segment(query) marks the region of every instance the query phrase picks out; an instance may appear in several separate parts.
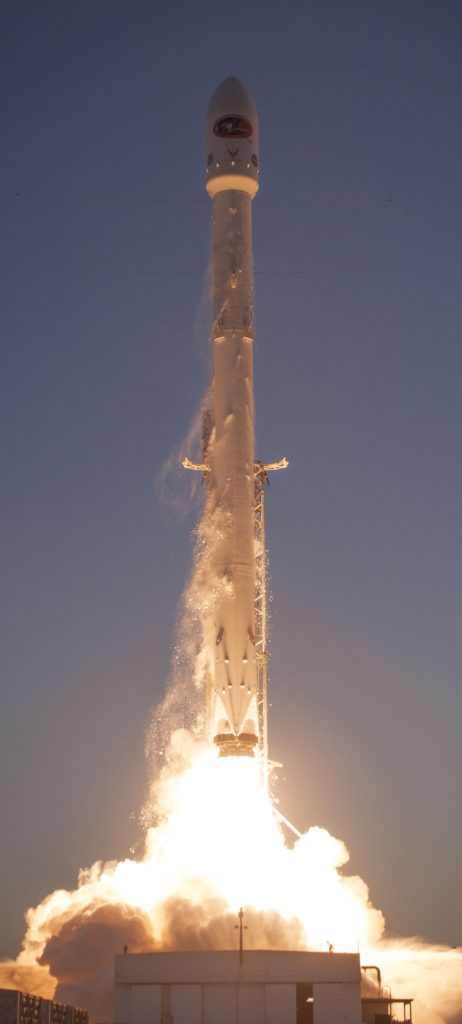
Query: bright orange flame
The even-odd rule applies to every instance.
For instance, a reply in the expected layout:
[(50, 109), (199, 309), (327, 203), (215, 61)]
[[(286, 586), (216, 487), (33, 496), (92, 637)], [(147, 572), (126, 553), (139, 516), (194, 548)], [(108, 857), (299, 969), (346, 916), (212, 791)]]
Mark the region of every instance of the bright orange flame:
[(178, 776), (164, 775), (159, 785), (159, 825), (148, 830), (143, 859), (96, 865), (81, 874), (79, 887), (74, 892), (56, 891), (29, 914), (28, 948), (36, 959), (53, 921), (65, 919), (96, 901), (116, 901), (141, 909), (151, 918), (153, 940), (162, 944), (163, 904), (172, 897), (185, 898), (198, 903), (206, 899), (217, 899), (232, 914), (242, 906), (261, 911), (275, 911), (287, 920), (298, 918), (302, 926), (303, 946), (326, 949), (329, 942), (339, 951), (356, 950), (359, 944), (372, 943), (379, 938), (383, 927), (382, 914), (371, 907), (365, 884), (358, 878), (343, 877), (338, 870), (349, 860), (344, 844), (320, 828), (312, 828), (288, 849), (270, 799), (261, 784), (257, 762), (250, 758), (218, 758), (215, 749), (199, 747), (192, 764)]

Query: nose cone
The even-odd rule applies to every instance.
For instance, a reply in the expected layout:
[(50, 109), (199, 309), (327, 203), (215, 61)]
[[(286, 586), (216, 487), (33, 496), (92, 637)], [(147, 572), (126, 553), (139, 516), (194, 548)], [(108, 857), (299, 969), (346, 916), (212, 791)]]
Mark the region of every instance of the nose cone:
[(251, 128), (257, 128), (257, 114), (255, 105), (252, 98), (243, 84), (238, 78), (231, 76), (223, 80), (212, 96), (208, 110), (207, 121), (212, 123), (212, 127), (220, 117), (230, 116), (241, 117), (249, 122)]
[(218, 86), (211, 99), (207, 113), (206, 132), (206, 188), (211, 196), (230, 188), (244, 191), (253, 196), (258, 188), (259, 166), (258, 139), (258, 121), (256, 108), (251, 96), (239, 79), (232, 76), (227, 78)]

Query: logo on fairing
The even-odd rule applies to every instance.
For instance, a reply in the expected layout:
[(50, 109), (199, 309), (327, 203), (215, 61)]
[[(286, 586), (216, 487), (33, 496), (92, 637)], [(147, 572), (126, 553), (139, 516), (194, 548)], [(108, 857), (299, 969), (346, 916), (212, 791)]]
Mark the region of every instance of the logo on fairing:
[(240, 115), (228, 115), (218, 119), (215, 123), (213, 129), (214, 134), (223, 138), (247, 138), (251, 136), (253, 131), (251, 123), (244, 117)]

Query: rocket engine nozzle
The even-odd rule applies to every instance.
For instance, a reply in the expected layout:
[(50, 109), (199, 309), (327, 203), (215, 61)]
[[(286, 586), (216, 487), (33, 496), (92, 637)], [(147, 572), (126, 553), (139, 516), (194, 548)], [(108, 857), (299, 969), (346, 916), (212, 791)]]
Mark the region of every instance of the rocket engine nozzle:
[(258, 737), (252, 733), (243, 733), (236, 735), (228, 733), (217, 734), (214, 738), (214, 743), (219, 749), (219, 756), (224, 757), (235, 756), (240, 757), (245, 756), (250, 757), (254, 756), (254, 749), (258, 742)]

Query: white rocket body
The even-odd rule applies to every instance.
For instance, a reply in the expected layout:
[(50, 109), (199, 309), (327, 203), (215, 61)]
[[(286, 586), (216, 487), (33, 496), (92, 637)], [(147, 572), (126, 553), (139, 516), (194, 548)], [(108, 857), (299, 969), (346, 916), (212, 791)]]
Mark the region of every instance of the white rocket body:
[(207, 118), (206, 188), (213, 201), (212, 230), (213, 347), (212, 432), (208, 453), (208, 503), (217, 524), (213, 555), (213, 570), (216, 581), (214, 611), (215, 640), (211, 654), (207, 701), (210, 734), (222, 754), (251, 754), (259, 739), (257, 651), (255, 645), (255, 608), (256, 590), (253, 371), (253, 292), (251, 203), (258, 189), (258, 126), (255, 105), (242, 84), (236, 78), (227, 78), (212, 96)]

